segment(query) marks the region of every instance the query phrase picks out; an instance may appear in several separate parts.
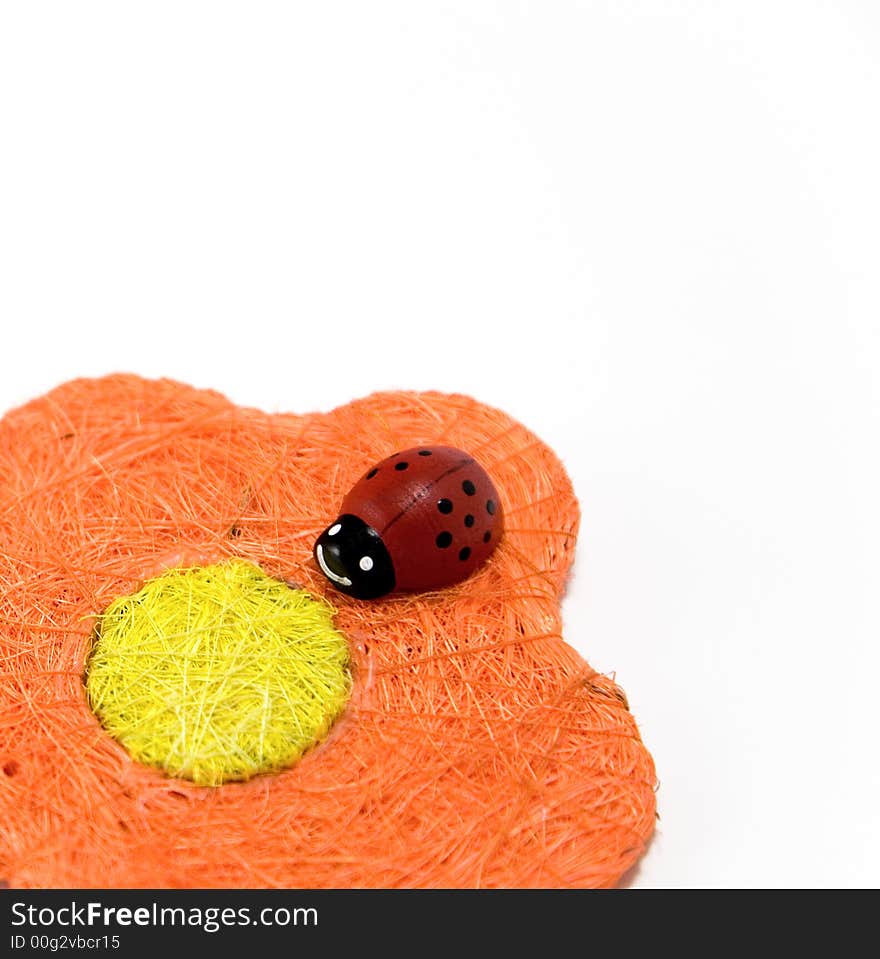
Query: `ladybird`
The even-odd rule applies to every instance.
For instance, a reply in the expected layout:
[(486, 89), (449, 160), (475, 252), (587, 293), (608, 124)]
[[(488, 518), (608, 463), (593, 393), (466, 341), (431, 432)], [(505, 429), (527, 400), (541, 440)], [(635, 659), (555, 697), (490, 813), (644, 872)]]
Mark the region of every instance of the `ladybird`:
[(360, 599), (374, 599), (396, 590), (407, 591), (435, 590), (464, 580), (489, 557), (497, 545), (503, 529), (503, 512), (498, 493), (490, 477), (471, 455), (459, 449), (442, 446), (421, 446), (397, 452), (368, 469), (343, 500), (338, 517), (319, 536), (314, 545), (314, 558), (322, 571), (338, 590)]

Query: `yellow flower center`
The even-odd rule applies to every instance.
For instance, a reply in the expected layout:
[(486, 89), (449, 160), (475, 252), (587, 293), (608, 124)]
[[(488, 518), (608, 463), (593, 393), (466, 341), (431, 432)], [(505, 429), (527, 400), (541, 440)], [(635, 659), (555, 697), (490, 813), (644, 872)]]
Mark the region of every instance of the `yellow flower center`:
[(333, 627), (331, 606), (264, 574), (258, 567), (238, 559), (209, 566), (171, 570), (146, 583), (140, 591), (114, 601), (102, 616), (85, 674), (89, 703), (105, 729), (125, 747), (135, 760), (202, 785), (215, 785), (289, 767), (322, 738), (344, 709), (352, 688), (347, 639)]

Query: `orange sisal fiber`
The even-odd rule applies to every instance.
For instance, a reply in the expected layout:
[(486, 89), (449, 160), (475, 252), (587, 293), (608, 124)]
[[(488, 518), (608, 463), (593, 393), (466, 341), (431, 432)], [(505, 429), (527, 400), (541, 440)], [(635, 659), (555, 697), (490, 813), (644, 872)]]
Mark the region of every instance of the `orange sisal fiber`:
[[(404, 392), (375, 394), (331, 412), (297, 416), (236, 407), (220, 395), (169, 381), (120, 376), (71, 381), (0, 420), (0, 880), (14, 887), (577, 887), (614, 885), (644, 850), (655, 821), (654, 768), (620, 688), (593, 670), (562, 639), (559, 600), (573, 555), (580, 512), (569, 480), (555, 453), (508, 415), (460, 395)], [(289, 770), (215, 788), (198, 786), (137, 763), (104, 731), (89, 707), (82, 680), (96, 618), (111, 603), (168, 567), (216, 562), (240, 556), (336, 605), (336, 627), (350, 640), (355, 680), (348, 708), (326, 739)], [(489, 561), (468, 580), (447, 590), (361, 602), (336, 593), (311, 560), (312, 543), (363, 469), (398, 449), (432, 442), (466, 449), (488, 470), (504, 503), (505, 537)]]

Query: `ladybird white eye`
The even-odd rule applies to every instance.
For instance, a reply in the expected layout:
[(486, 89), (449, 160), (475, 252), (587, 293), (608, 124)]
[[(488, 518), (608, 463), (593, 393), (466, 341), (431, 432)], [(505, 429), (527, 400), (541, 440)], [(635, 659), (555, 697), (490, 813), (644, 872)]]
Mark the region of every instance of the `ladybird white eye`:
[(340, 531), (341, 527), (341, 523), (335, 523), (327, 532), (327, 536), (334, 536)]
[(364, 556), (360, 559), (359, 564), (360, 568), (364, 571), (368, 571), (372, 569), (374, 564), (372, 558), (369, 556)]

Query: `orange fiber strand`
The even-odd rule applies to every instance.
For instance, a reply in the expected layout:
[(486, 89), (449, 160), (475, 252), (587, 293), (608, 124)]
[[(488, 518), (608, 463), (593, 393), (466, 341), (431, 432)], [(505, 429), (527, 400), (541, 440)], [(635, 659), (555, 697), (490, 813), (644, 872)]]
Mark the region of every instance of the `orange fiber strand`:
[[(643, 852), (655, 822), (655, 773), (623, 693), (609, 678), (592, 670), (562, 638), (560, 597), (573, 556), (580, 512), (569, 480), (556, 454), (508, 415), (461, 395), (403, 392), (375, 394), (325, 414), (274, 415), (235, 406), (219, 394), (170, 381), (117, 375), (96, 380), (75, 380), (7, 414), (0, 424), (0, 881), (14, 887), (603, 887), (615, 885)], [(348, 707), (327, 738), (289, 769), (215, 787), (196, 785), (135, 761), (102, 727), (90, 709), (83, 679), (97, 619), (108, 606), (168, 568), (219, 562), (230, 557), (242, 558), (336, 606), (335, 626), (351, 643), (353, 683)], [(506, 531), (492, 558), (466, 581), (449, 589), (362, 602), (335, 592), (313, 562), (310, 548), (354, 482), (370, 464), (402, 448), (433, 443), (465, 448), (488, 470), (504, 503)]]

